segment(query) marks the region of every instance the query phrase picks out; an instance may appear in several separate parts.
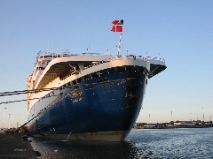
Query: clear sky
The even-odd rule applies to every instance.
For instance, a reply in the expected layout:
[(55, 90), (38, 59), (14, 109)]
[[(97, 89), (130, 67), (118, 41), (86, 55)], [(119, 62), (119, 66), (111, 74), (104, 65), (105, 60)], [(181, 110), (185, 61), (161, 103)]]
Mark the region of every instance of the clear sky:
[[(205, 114), (205, 120), (209, 120), (211, 115), (213, 116), (213, 26), (213, 0), (136, 0), (132, 1), (116, 0), (42, 0), (0, 0), (0, 92), (26, 89), (26, 81), (27, 77), (32, 71), (37, 52), (41, 50), (55, 51), (62, 52), (68, 50), (72, 52), (84, 52), (88, 47), (91, 52), (107, 53), (107, 48), (115, 55), (115, 46), (120, 34), (111, 32), (111, 22), (115, 19), (124, 19), (123, 54), (127, 48), (131, 54), (142, 55), (160, 56), (165, 58), (168, 67), (167, 70), (151, 79), (148, 84), (143, 104), (143, 108), (139, 116), (138, 121), (149, 122), (161, 122), (173, 120), (181, 120), (202, 119), (203, 113)], [(26, 103), (17, 103), (19, 104), (0, 105), (0, 125), (5, 126), (9, 126), (9, 113), (10, 115), (10, 125), (15, 126), (17, 122), (22, 123), (27, 120)], [(15, 99), (25, 98), (25, 96), (20, 97), (0, 98), (0, 101)]]

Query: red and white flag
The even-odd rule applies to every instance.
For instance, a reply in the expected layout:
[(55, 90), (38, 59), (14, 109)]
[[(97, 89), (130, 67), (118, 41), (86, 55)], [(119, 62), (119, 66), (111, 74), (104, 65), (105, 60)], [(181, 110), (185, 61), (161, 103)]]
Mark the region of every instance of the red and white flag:
[(115, 20), (111, 23), (113, 24), (111, 31), (116, 32), (123, 32), (123, 25), (124, 21), (122, 20)]

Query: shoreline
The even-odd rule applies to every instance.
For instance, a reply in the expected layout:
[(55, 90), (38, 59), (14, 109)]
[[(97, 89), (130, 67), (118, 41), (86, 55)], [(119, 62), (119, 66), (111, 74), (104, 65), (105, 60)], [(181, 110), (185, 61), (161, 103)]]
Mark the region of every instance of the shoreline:
[(209, 128), (213, 127), (213, 125), (212, 121), (207, 122), (199, 121), (175, 121), (177, 122), (172, 121), (168, 123), (136, 123), (134, 127), (136, 129), (166, 129), (183, 128)]

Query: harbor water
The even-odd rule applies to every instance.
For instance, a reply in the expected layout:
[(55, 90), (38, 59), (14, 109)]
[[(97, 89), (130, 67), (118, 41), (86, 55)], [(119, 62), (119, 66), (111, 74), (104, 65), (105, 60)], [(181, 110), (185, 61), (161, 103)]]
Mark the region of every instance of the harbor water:
[(190, 158), (197, 159), (207, 159), (213, 158), (213, 128), (185, 128), (180, 129), (148, 129), (144, 130), (140, 129), (136, 130), (132, 130), (131, 132), (124, 142), (75, 142), (64, 140), (58, 140), (38, 138), (32, 138), (31, 144), (34, 150), (41, 152), (41, 158), (45, 159), (49, 158), (54, 159), (63, 159), (67, 158), (74, 159), (138, 159), (149, 158), (153, 159), (162, 158), (174, 159), (178, 158), (186, 159)]

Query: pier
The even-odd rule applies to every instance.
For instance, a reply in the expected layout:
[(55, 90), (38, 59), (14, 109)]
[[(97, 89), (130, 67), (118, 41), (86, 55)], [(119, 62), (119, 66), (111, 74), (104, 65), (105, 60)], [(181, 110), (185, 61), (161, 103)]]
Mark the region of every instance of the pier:
[(1, 159), (6, 158), (10, 158), (27, 159), (36, 159), (38, 155), (39, 156), (37, 152), (33, 151), (33, 150), (30, 144), (30, 140), (29, 140), (25, 137), (19, 134), (12, 134), (4, 133), (0, 133), (0, 157)]

